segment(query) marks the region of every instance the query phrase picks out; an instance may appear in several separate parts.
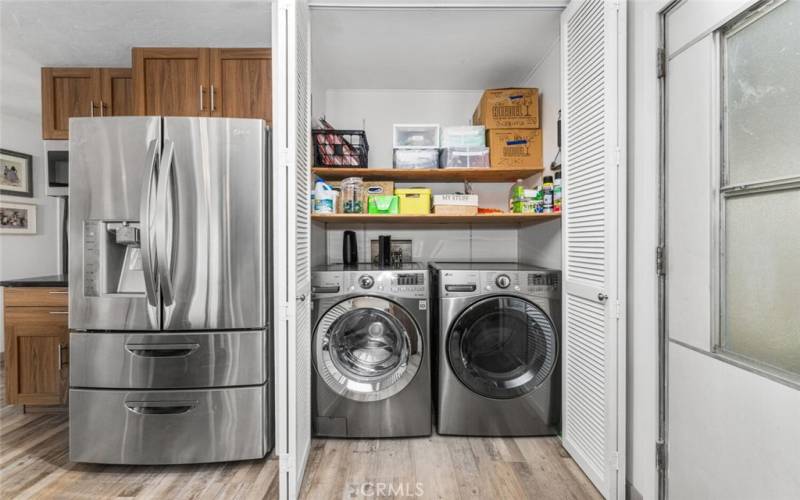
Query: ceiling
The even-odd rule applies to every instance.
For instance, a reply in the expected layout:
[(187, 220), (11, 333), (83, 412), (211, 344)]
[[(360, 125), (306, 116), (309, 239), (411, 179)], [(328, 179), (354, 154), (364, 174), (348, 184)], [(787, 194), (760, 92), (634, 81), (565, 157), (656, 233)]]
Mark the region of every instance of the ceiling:
[(23, 51), (44, 66), (131, 66), (130, 49), (135, 46), (158, 46), (254, 47), (271, 45), (270, 4), (267, 0), (199, 1), (140, 1), (118, 0), (96, 1), (16, 1), (1, 0), (0, 5), (0, 28), (2, 32), (2, 43)]
[(495, 9), (443, 8), (362, 9), (326, 7), (312, 10), (312, 74), (321, 88), (334, 89), (435, 89), (470, 90), (523, 84), (533, 70), (548, 54), (558, 39), (561, 8), (526, 9), (516, 8)]

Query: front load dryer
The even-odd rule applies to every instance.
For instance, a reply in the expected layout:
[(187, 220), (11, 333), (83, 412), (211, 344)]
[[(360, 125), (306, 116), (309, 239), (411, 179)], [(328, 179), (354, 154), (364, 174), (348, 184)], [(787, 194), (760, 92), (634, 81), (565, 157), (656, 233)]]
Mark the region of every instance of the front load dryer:
[(560, 418), (560, 368), (559, 357), (560, 335), (560, 272), (516, 263), (431, 263), (435, 299), (437, 390), (437, 429), (440, 434), (476, 436), (529, 436), (558, 434)]
[(429, 272), (418, 265), (409, 263), (401, 267), (382, 268), (366, 264), (354, 266), (334, 265), (312, 271), (312, 302), (314, 323), (312, 356), (315, 372), (313, 379), (313, 428), (315, 436), (367, 438), (426, 436), (432, 433), (432, 416), (429, 333)]

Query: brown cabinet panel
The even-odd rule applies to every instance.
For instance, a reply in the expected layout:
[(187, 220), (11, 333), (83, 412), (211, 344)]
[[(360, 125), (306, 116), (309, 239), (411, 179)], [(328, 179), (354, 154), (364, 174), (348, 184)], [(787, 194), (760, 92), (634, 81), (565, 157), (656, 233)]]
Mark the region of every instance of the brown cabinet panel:
[(202, 116), (209, 116), (209, 50), (192, 48), (133, 48), (133, 79), (135, 111), (137, 115)]
[(127, 68), (105, 68), (101, 70), (103, 116), (127, 116), (134, 115), (134, 104), (133, 91), (132, 70)]
[(6, 357), (6, 400), (11, 404), (36, 405), (59, 405), (66, 401), (68, 382), (68, 346), (69, 336), (67, 307), (12, 307), (6, 306), (5, 315)]
[(101, 98), (100, 83), (100, 70), (96, 68), (42, 68), (42, 105), (43, 139), (68, 139), (69, 118), (73, 117), (92, 116), (99, 115)]
[(68, 307), (68, 289), (59, 287), (6, 287), (4, 294), (4, 303), (6, 307), (45, 306)]
[(250, 48), (246, 49), (211, 49), (211, 101), (210, 106), (212, 116), (250, 118), (261, 118), (270, 123), (272, 118), (271, 87), (271, 50), (266, 48)]

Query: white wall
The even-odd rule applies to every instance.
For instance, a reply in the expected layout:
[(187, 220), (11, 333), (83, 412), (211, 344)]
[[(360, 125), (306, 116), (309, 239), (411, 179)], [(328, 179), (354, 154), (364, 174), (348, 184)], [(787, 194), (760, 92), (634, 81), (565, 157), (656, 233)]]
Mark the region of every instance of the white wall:
[[(0, 147), (33, 155), (34, 198), (3, 196), (3, 201), (35, 204), (37, 208), (37, 235), (0, 235), (0, 281), (10, 279), (56, 274), (59, 270), (59, 244), (58, 237), (60, 224), (57, 198), (46, 197), (46, 160), (44, 156), (44, 144), (41, 138), (41, 117), (40, 64), (15, 47), (4, 35), (0, 35), (0, 102)], [(3, 329), (0, 329), (0, 351), (4, 351)]]
[[(543, 142), (543, 160), (546, 168), (543, 174), (532, 176), (527, 182), (541, 184), (542, 175), (554, 175), (550, 166), (558, 151), (557, 138), (557, 124), (559, 110), (561, 106), (560, 39), (556, 38), (548, 54), (522, 86), (539, 88), (540, 97), (540, 114)], [(518, 233), (518, 255), (521, 262), (557, 269), (561, 268), (562, 259), (561, 252), (561, 220), (555, 220), (542, 224), (520, 229)]]

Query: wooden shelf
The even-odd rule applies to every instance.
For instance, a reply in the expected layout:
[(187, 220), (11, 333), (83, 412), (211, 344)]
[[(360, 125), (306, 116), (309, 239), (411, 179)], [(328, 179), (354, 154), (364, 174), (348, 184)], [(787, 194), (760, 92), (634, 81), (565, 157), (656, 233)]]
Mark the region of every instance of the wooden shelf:
[(344, 168), (314, 167), (311, 172), (326, 180), (339, 180), (349, 177), (360, 177), (371, 180), (390, 180), (398, 182), (420, 181), (431, 182), (461, 182), (465, 181), (478, 182), (513, 182), (542, 172), (543, 168), (518, 169), (496, 168), (453, 168), (419, 169), (369, 168)]
[(500, 213), (498, 214), (483, 214), (462, 216), (440, 215), (431, 214), (425, 215), (387, 215), (365, 214), (313, 214), (311, 217), (313, 221), (332, 223), (390, 223), (423, 224), (457, 223), (468, 224), (511, 224), (532, 225), (559, 219), (561, 214), (532, 214)]

